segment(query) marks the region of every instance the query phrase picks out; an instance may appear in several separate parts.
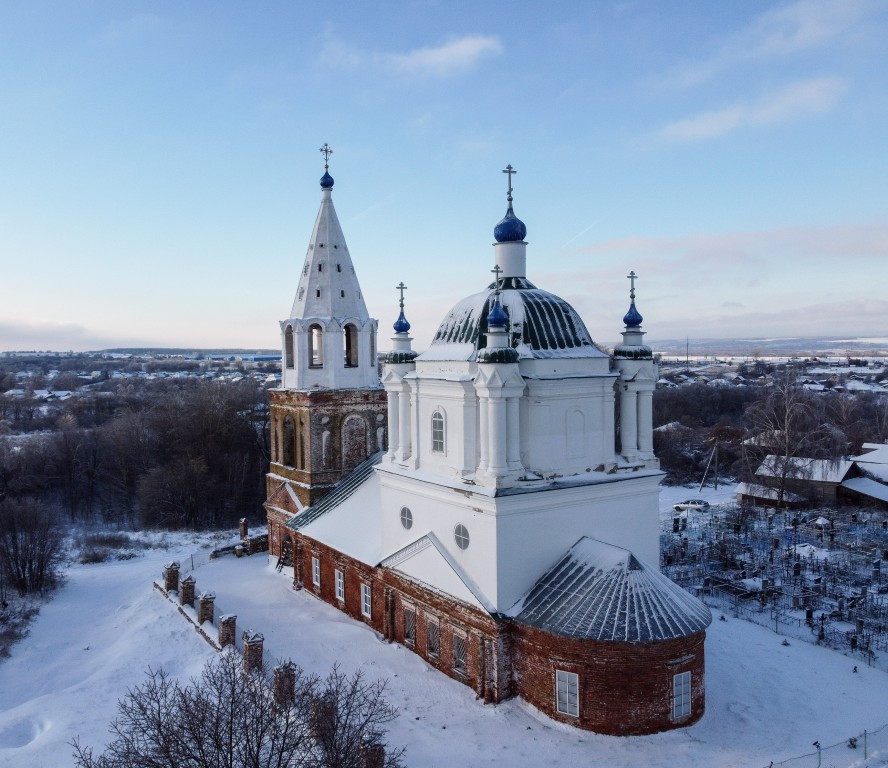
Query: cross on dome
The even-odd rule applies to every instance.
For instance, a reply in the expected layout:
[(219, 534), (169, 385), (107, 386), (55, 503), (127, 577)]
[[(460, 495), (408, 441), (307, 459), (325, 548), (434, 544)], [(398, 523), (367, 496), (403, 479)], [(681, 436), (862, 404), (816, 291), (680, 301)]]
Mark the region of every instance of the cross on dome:
[(625, 325), (629, 328), (638, 328), (644, 319), (635, 307), (635, 282), (638, 277), (633, 269), (626, 277), (630, 280), (630, 306), (629, 310), (623, 319)]
[(500, 275), (503, 271), (498, 265), (494, 265), (496, 266), (491, 270), (495, 275), (495, 281), (494, 285), (495, 289), (495, 293), (498, 297), (500, 291), (499, 286), (499, 281)]
[(334, 152), (325, 141), (325, 144), (321, 147), (319, 151), (324, 155), (325, 163), (325, 170), (329, 169), (328, 168), (328, 164), (329, 156)]
[(638, 277), (633, 269), (627, 277), (630, 281), (630, 299), (634, 300), (635, 296), (635, 287), (634, 289), (635, 281)]
[(508, 164), (505, 169), (501, 170), (508, 175), (508, 185), (507, 200), (510, 204), (513, 200), (512, 193), (512, 180), (511, 178), (513, 174), (517, 174), (517, 170), (515, 170), (511, 164)]

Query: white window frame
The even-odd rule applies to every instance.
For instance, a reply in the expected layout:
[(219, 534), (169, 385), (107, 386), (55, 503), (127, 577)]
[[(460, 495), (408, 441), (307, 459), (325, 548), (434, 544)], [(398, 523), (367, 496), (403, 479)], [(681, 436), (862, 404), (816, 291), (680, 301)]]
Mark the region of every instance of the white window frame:
[(341, 601), (345, 601), (344, 578), (344, 573), (340, 570), (336, 569), (335, 572), (335, 592), (337, 600)]
[(691, 671), (684, 671), (673, 676), (672, 719), (677, 720), (685, 719), (691, 715)]
[(372, 618), (372, 591), (370, 585), (363, 583), (361, 585), (361, 611), (362, 615), (368, 618)]
[(314, 586), (320, 587), (321, 583), (320, 564), (320, 560), (317, 556), (312, 556), (312, 582)]
[(443, 454), (446, 453), (446, 418), (443, 410), (437, 407), (431, 416), (431, 452)]
[(565, 670), (556, 669), (556, 689), (555, 693), (556, 705), (556, 710), (558, 713), (574, 717), (579, 717), (579, 675)]

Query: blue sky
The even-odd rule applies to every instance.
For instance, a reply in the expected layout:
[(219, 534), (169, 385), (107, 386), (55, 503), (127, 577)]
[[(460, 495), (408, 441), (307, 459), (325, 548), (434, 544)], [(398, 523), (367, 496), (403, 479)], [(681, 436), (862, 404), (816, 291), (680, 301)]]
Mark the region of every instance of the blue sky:
[(751, 336), (885, 336), (888, 332), (888, 54), (888, 4), (883, 0), (772, 2), (407, 2), (133, 2), (9, 0), (0, 8), (0, 349), (92, 349), (116, 346), (278, 347), (278, 323), (290, 309), (320, 197), (321, 144), (330, 142), (335, 203), (371, 314), (381, 320), (380, 349), (397, 314), (397, 282), (407, 283), (407, 314), (422, 349), (451, 304), (490, 281), (492, 228), (505, 212), (505, 164), (515, 165), (515, 211), (528, 225), (528, 278), (573, 302), (598, 342), (618, 340), (628, 302), (628, 270), (638, 272), (638, 304), (649, 339)]

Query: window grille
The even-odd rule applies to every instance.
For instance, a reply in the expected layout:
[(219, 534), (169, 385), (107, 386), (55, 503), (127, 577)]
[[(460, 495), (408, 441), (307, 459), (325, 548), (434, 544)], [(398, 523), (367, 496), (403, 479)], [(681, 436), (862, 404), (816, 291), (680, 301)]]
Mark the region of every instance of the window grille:
[(427, 627), (427, 653), (429, 657), (437, 658), (439, 656), (440, 650), (439, 627), (437, 621), (429, 621)]
[(467, 670), (466, 659), (466, 639), (460, 635), (454, 633), (453, 638), (453, 671), (458, 674), (464, 676)]
[(454, 530), (454, 538), (457, 545), (462, 551), (468, 548), (470, 541), (469, 533), (466, 527), (462, 524), (458, 524)]
[(404, 608), (404, 638), (405, 644), (414, 645), (416, 637), (416, 610)]
[(408, 530), (412, 527), (413, 523), (413, 518), (411, 510), (405, 506), (401, 508), (400, 513), (401, 524), (404, 528)]
[(320, 562), (318, 557), (312, 557), (312, 581), (315, 586), (320, 586), (321, 581), (320, 578)]

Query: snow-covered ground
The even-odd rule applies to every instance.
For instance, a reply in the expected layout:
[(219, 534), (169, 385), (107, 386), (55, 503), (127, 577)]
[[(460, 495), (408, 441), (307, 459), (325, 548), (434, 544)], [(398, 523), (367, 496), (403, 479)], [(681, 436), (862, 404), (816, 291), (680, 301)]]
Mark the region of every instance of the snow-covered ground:
[[(888, 674), (856, 663), (833, 651), (795, 640), (784, 646), (780, 635), (729, 616), (722, 622), (717, 613), (707, 637), (707, 710), (701, 721), (688, 729), (644, 737), (620, 738), (595, 735), (552, 722), (517, 699), (490, 707), (476, 700), (472, 691), (434, 671), (414, 654), (397, 645), (385, 643), (364, 624), (351, 620), (307, 593), (292, 591), (289, 576), (275, 572), (263, 554), (245, 558), (225, 557), (201, 566), (194, 572), (198, 591), (215, 591), (217, 612), (236, 613), (239, 631), (249, 628), (264, 633), (266, 650), (273, 657), (291, 658), (310, 672), (324, 673), (338, 660), (346, 672), (362, 664), (368, 676), (389, 679), (388, 697), (402, 712), (388, 734), (390, 743), (407, 745), (406, 762), (412, 766), (569, 766), (728, 767), (761, 768), (800, 755), (812, 755), (791, 765), (795, 768), (819, 765), (812, 742), (838, 746), (823, 754), (824, 766), (883, 765), (872, 752), (888, 753), (888, 728), (869, 741), (869, 762), (864, 763), (862, 744), (855, 751), (844, 745), (848, 738), (888, 723)], [(137, 560), (71, 567), (66, 584), (43, 609), (27, 638), (14, 647), (12, 657), (0, 663), (0, 765), (27, 768), (73, 765), (69, 742), (76, 734), (86, 743), (100, 748), (108, 738), (107, 725), (115, 717), (117, 699), (131, 686), (141, 683), (145, 669), (162, 667), (179, 677), (195, 676), (214, 651), (152, 584), (169, 559), (185, 560), (197, 547), (193, 538), (180, 537), (168, 551), (151, 550)], [(732, 489), (664, 488), (661, 508), (670, 515), (672, 502), (701, 497), (713, 503), (732, 499)]]

